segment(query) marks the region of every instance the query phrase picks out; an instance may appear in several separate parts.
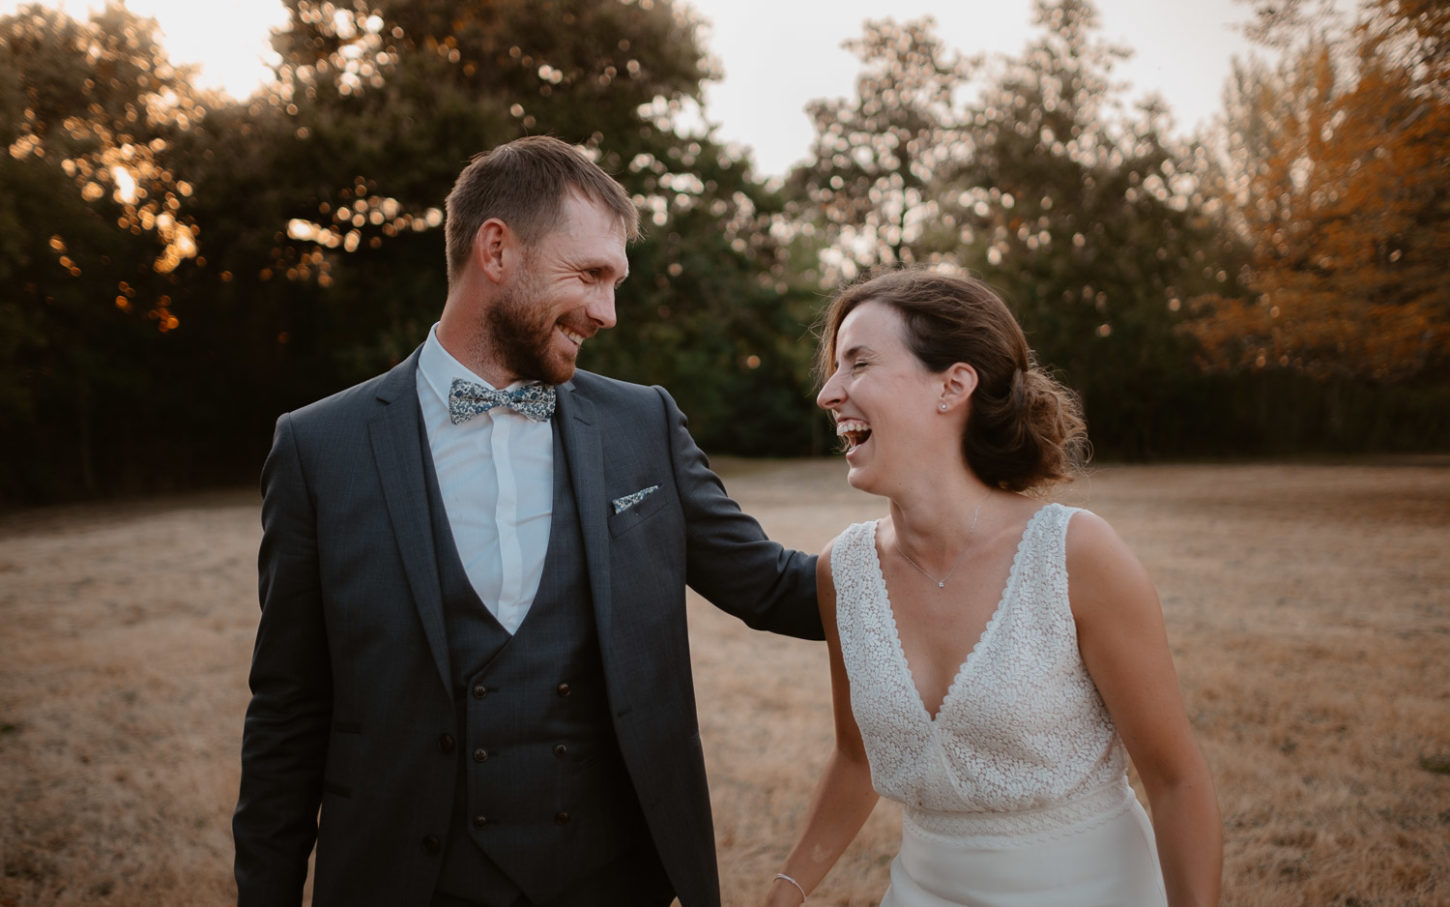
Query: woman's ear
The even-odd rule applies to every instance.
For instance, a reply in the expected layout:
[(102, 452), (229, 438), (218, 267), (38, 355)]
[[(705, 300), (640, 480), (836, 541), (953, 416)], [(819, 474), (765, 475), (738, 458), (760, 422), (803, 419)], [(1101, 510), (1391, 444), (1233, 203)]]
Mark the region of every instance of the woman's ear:
[(978, 384), (978, 375), (974, 367), (967, 363), (957, 362), (941, 373), (942, 387), (939, 410), (943, 412), (949, 412), (957, 407), (966, 405)]

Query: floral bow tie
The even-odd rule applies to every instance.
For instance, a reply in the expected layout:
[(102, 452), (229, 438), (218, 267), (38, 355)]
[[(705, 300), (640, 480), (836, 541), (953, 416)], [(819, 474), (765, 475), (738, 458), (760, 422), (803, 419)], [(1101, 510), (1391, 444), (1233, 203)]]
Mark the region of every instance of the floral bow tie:
[(461, 379), (454, 379), (451, 384), (448, 400), (451, 423), (460, 424), (499, 405), (510, 409), (534, 421), (546, 421), (552, 417), (555, 408), (556, 392), (554, 386), (536, 383), (527, 384), (511, 390), (496, 390), (481, 384)]

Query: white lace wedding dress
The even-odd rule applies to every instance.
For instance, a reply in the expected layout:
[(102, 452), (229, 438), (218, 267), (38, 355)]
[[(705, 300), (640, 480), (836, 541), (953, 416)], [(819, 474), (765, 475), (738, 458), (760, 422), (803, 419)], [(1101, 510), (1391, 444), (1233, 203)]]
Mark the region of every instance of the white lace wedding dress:
[(966, 657), (934, 719), (923, 705), (902, 650), (875, 543), (875, 522), (852, 525), (835, 541), (831, 560), (843, 657), (850, 678), (852, 710), (863, 736), (875, 791), (904, 805), (902, 846), (890, 869), (890, 885), (881, 907), (1134, 907), (1167, 904), (1150, 823), (1127, 782), (1125, 750), (1080, 657), (1068, 597), (1064, 541), (1073, 509), (1051, 503), (1034, 513), (1023, 532), (1000, 603), (976, 645)]

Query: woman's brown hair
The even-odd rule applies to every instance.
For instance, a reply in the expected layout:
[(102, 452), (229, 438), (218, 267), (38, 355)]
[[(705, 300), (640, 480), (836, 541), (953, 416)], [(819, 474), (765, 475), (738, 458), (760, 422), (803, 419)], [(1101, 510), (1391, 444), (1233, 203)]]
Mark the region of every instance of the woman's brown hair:
[(906, 268), (888, 272), (845, 288), (831, 303), (824, 318), (818, 368), (822, 382), (835, 371), (836, 337), (846, 316), (863, 302), (874, 301), (890, 306), (904, 318), (907, 345), (928, 370), (938, 373), (959, 362), (971, 365), (978, 375), (963, 439), (963, 449), (968, 467), (988, 485), (1016, 492), (1072, 479), (1081, 469), (1089, 453), (1085, 425), (1078, 396), (1039, 368), (1022, 330), (1003, 300), (980, 280)]

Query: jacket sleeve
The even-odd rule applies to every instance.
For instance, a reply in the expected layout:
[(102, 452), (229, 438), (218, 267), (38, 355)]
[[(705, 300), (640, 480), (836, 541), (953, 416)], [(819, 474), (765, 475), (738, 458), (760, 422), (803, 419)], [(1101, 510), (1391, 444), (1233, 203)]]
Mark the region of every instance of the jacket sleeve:
[(259, 594), (261, 609), (249, 680), (252, 695), (244, 722), (240, 795), (233, 819), (238, 907), (300, 905), (309, 855), (315, 842), (332, 705), (331, 675), (318, 565), (316, 516), (291, 419), (285, 414), (278, 421), (272, 448), (262, 472), (262, 540), (259, 552)]
[(758, 521), (742, 512), (737, 503), (728, 496), (719, 477), (709, 468), (708, 461), (687, 430), (686, 418), (666, 390), (656, 387), (665, 404), (673, 472), (686, 523), (686, 577), (688, 585), (716, 606), (737, 617), (751, 627), (811, 640), (825, 638), (816, 602), (815, 556), (788, 549), (767, 538)]

